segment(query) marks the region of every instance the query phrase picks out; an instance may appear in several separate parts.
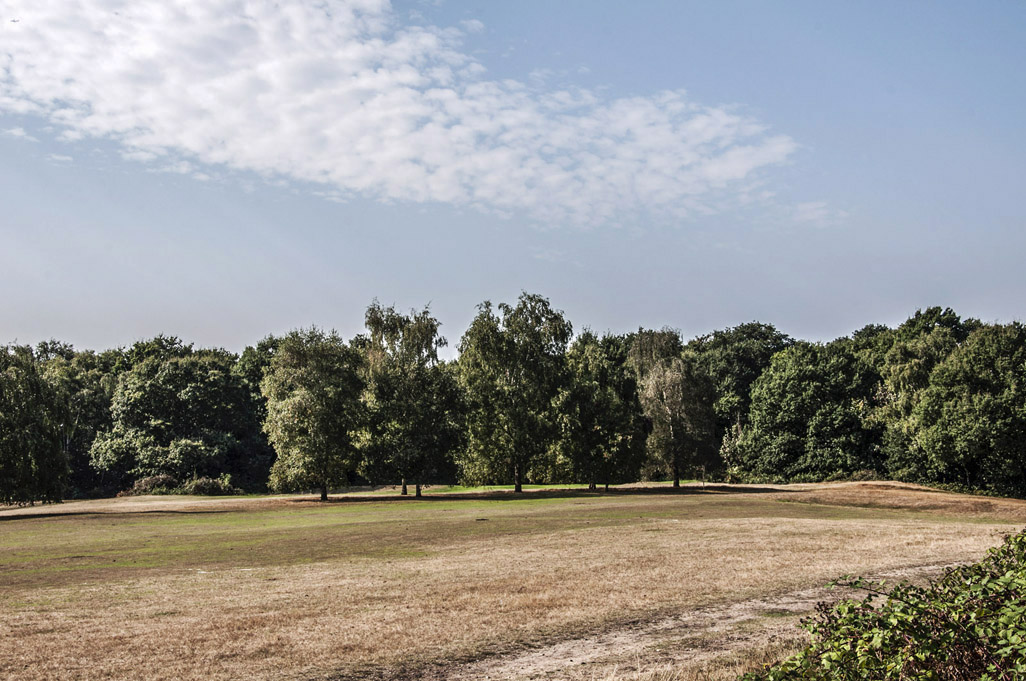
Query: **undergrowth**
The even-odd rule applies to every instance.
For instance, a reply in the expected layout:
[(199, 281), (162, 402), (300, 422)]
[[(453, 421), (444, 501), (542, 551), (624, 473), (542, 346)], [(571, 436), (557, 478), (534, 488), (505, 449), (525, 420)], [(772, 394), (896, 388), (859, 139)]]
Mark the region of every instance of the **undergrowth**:
[(820, 604), (817, 615), (802, 622), (812, 634), (812, 643), (796, 655), (764, 671), (743, 676), (744, 681), (871, 679), (890, 680), (1001, 681), (1026, 678), (1026, 530), (1008, 538), (978, 563), (952, 569), (923, 587), (902, 583), (886, 591), (886, 583), (846, 577), (834, 584), (866, 592), (862, 600), (844, 600), (832, 606)]

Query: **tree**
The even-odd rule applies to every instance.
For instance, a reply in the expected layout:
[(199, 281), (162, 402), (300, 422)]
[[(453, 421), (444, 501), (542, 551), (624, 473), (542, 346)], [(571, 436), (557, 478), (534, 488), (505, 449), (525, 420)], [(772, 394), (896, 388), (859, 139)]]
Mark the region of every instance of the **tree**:
[(215, 477), (224, 472), (236, 472), (245, 467), (259, 428), (245, 385), (233, 371), (236, 356), (224, 350), (190, 350), (186, 353), (156, 353), (148, 355), (119, 377), (111, 404), (113, 428), (96, 438), (90, 450), (92, 465), (117, 477), (123, 485), (134, 479), (158, 475), (168, 475), (180, 481), (190, 477)]
[(633, 369), (639, 382), (644, 380), (649, 371), (656, 365), (665, 360), (681, 356), (684, 348), (681, 338), (680, 331), (667, 327), (660, 330), (656, 330), (640, 328), (637, 332), (629, 335), (627, 339), (628, 351), (627, 362)]
[(1026, 437), (1026, 327), (1018, 323), (978, 327), (931, 372), (929, 384), (910, 416), (913, 455), (921, 458), (929, 478), (936, 482), (954, 483), (1016, 495), (1026, 494), (1026, 452), (1023, 447)]
[(681, 475), (696, 466), (709, 466), (716, 451), (715, 436), (714, 391), (711, 380), (701, 369), (692, 355), (661, 360), (652, 366), (643, 380), (640, 398), (646, 414), (653, 426), (648, 441), (649, 456), (672, 479), (674, 488), (679, 488)]
[[(117, 380), (114, 368), (121, 356), (116, 350), (99, 353), (91, 351), (76, 352), (69, 346), (52, 340), (38, 346), (36, 355), (43, 376), (51, 387), (64, 415), (60, 427), (62, 445), (70, 470), (68, 485), (70, 496), (84, 496), (118, 491), (105, 486), (103, 478), (90, 464), (89, 451), (98, 434), (112, 429), (111, 404)], [(54, 347), (64, 347), (66, 351), (54, 352)]]
[(920, 310), (894, 330), (885, 349), (879, 365), (881, 380), (879, 404), (871, 418), (884, 429), (883, 448), (889, 474), (896, 479), (915, 481), (932, 481), (934, 473), (930, 471), (920, 449), (915, 446), (917, 424), (913, 416), (929, 385), (933, 370), (941, 363), (981, 325), (976, 319), (963, 320), (949, 308), (932, 307), (924, 311)]
[(541, 457), (555, 440), (557, 415), (553, 403), (558, 393), (564, 371), (564, 354), (573, 329), (561, 312), (552, 309), (548, 300), (538, 295), (522, 293), (515, 307), (500, 303), (497, 316), (488, 302), (481, 303), (475, 318), (461, 340), (459, 361), (461, 378), (468, 400), (468, 447), (461, 466), (465, 479), (478, 482), (512, 480), (518, 493), (533, 461)]
[(560, 430), (560, 436), (556, 443), (557, 463), (570, 468), (572, 480), (586, 482), (593, 491), (601, 480), (607, 487), (612, 480), (635, 480), (643, 459), (647, 425), (640, 405), (634, 373), (626, 364), (625, 344), (622, 338), (607, 336), (601, 339), (590, 331), (585, 331), (572, 344), (567, 353), (567, 377), (557, 400)]
[(62, 424), (66, 416), (50, 386), (41, 375), (30, 348), (17, 346), (0, 347), (0, 503), (60, 502), (63, 496), (68, 469), (61, 440)]
[(347, 472), (356, 468), (358, 454), (356, 443), (358, 432), (365, 426), (364, 409), (361, 399), (365, 384), (360, 375), (362, 360), (360, 352), (348, 345), (334, 332), (326, 333), (316, 328), (291, 331), (283, 337), (262, 382), (262, 391), (267, 400), (267, 416), (263, 427), (278, 456), (271, 469), (271, 487), (280, 490), (319, 488), (321, 501), (327, 501), (329, 487), (347, 483)]
[(879, 454), (879, 431), (867, 423), (866, 416), (870, 410), (878, 379), (876, 372), (855, 353), (848, 338), (825, 345), (799, 342), (774, 355), (770, 365), (753, 386), (750, 418), (737, 445), (737, 459), (727, 462), (737, 472), (778, 480), (817, 480), (867, 469), (879, 470), (881, 466)]
[(280, 339), (272, 335), (268, 335), (254, 346), (247, 346), (232, 369), (232, 374), (240, 379), (248, 396), (248, 405), (244, 408), (257, 426), (250, 431), (250, 436), (247, 441), (247, 456), (245, 461), (240, 461), (237, 472), (244, 488), (252, 489), (266, 489), (271, 467), (275, 458), (275, 453), (262, 429), (267, 416), (267, 402), (261, 391), (261, 384), (280, 343)]
[(773, 325), (756, 322), (750, 322), (699, 337), (687, 344), (688, 350), (695, 353), (697, 361), (713, 382), (716, 393), (715, 409), (718, 429), (722, 433), (735, 424), (743, 426), (747, 420), (751, 399), (751, 387), (769, 364), (773, 355), (789, 346), (794, 341), (787, 335), (777, 330)]
[(365, 321), (369, 334), (365, 348), (368, 371), (367, 402), (369, 407), (370, 436), (361, 470), (367, 479), (382, 478), (400, 479), (401, 495), (407, 495), (407, 480), (414, 481), (416, 497), (421, 497), (421, 485), (426, 475), (445, 468), (459, 439), (454, 411), (458, 411), (458, 386), (438, 358), (438, 349), (447, 343), (438, 333), (440, 324), (430, 313), (428, 308), (404, 316), (392, 307), (385, 308), (375, 301), (367, 309)]

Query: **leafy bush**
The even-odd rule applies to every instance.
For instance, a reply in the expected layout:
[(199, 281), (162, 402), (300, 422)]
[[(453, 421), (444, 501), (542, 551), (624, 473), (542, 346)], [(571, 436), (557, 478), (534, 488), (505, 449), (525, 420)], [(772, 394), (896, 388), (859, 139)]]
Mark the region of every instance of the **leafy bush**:
[(136, 480), (130, 489), (118, 493), (118, 496), (132, 496), (156, 494), (171, 494), (175, 493), (178, 486), (178, 480), (172, 476), (163, 474), (145, 477)]
[(228, 474), (223, 474), (217, 479), (207, 477), (203, 477), (190, 480), (183, 484), (176, 492), (180, 494), (217, 496), (241, 494), (243, 491), (235, 487), (231, 483), (231, 476)]
[(130, 489), (120, 492), (117, 496), (134, 496), (151, 494), (156, 495), (170, 495), (174, 494), (219, 496), (241, 494), (243, 490), (233, 487), (230, 474), (223, 474), (218, 478), (201, 477), (192, 479), (180, 484), (177, 479), (169, 475), (162, 474), (142, 478), (136, 481)]
[(818, 615), (804, 623), (812, 634), (812, 642), (804, 651), (764, 672), (743, 676), (746, 681), (869, 679), (979, 680), (992, 681), (1024, 678), (1026, 674), (1026, 531), (1008, 538), (978, 563), (949, 570), (939, 579), (921, 587), (902, 583), (885, 593), (884, 583), (846, 577), (837, 584), (867, 591), (864, 600), (844, 600), (831, 607), (821, 603)]

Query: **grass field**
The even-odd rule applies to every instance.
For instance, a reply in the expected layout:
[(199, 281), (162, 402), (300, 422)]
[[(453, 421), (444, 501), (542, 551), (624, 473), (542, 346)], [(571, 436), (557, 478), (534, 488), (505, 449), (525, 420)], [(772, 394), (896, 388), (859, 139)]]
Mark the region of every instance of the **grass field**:
[(947, 564), (971, 560), (1026, 523), (1026, 502), (964, 496), (878, 482), (760, 487), (631, 488), (596, 494), (581, 490), (538, 489), (517, 497), (505, 491), (432, 490), (421, 500), (371, 493), (340, 496), (325, 505), (306, 497), (226, 498), (140, 497), (0, 511), (0, 677), (24, 679), (449, 678), (695, 678), (699, 670), (723, 676), (786, 652), (798, 642), (791, 623), (822, 594), (816, 589), (843, 573), (921, 575)]

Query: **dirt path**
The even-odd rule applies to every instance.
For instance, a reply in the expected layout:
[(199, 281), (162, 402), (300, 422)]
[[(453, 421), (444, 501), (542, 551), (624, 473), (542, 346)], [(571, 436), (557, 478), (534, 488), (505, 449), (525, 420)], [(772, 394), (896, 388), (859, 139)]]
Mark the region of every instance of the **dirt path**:
[[(761, 650), (780, 642), (793, 642), (802, 637), (795, 620), (812, 612), (818, 602), (840, 599), (844, 593), (821, 587), (731, 604), (706, 607), (651, 621), (636, 622), (599, 634), (556, 642), (541, 647), (456, 665), (432, 668), (411, 677), (425, 681), (443, 681), (557, 679), (615, 679), (617, 670), (634, 675), (653, 669), (664, 669), (670, 665), (677, 667), (701, 666), (716, 658), (744, 656), (746, 651)], [(873, 575), (879, 579), (917, 581), (936, 576), (953, 564), (908, 566)]]

